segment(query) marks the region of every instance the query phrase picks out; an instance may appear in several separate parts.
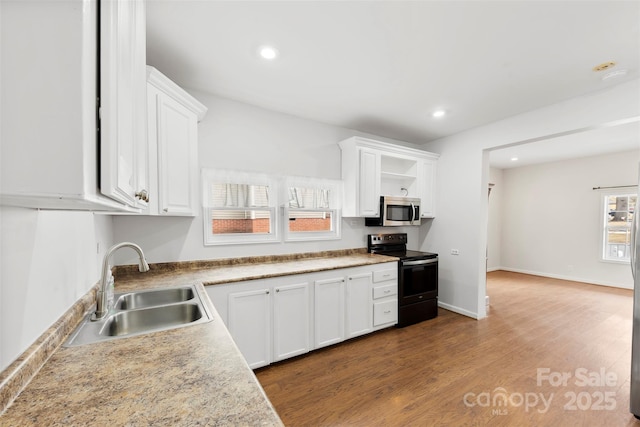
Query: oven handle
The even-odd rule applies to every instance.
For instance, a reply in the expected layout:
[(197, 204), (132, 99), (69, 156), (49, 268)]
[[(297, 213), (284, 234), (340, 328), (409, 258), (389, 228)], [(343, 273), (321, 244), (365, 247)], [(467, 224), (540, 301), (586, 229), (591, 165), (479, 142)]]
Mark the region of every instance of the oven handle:
[(424, 260), (408, 261), (401, 261), (401, 265), (403, 266), (407, 266), (424, 265), (438, 262), (438, 258), (435, 258), (431, 259)]

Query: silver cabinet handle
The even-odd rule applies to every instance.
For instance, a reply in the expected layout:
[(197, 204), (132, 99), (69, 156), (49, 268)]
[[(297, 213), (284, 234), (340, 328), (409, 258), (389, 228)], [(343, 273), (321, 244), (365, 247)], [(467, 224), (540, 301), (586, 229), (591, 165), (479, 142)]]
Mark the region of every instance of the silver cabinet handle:
[(391, 313), (391, 310), (388, 310), (384, 311), (384, 314), (388, 314)]
[(147, 190), (143, 189), (138, 192), (135, 193), (135, 197), (143, 201), (148, 202), (149, 200), (149, 196)]

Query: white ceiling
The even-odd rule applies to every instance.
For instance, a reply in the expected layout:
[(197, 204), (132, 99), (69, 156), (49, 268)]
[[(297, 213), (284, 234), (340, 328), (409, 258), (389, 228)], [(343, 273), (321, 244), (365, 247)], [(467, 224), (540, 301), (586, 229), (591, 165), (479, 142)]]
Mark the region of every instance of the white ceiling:
[[(150, 0), (147, 6), (147, 61), (182, 86), (309, 119), (418, 144), (638, 78), (640, 65), (640, 2), (636, 1), (397, 1), (236, 1)], [(625, 76), (602, 81), (603, 72), (591, 71), (595, 65), (612, 60), (618, 63), (612, 70), (628, 70)], [(279, 59), (269, 62), (258, 57), (257, 48), (270, 43), (280, 51)], [(429, 116), (435, 108), (445, 108), (449, 114), (440, 120)]]
[(526, 166), (541, 163), (564, 160), (573, 158), (594, 156), (614, 152), (640, 149), (640, 120), (613, 126), (595, 128), (562, 136), (496, 150), (490, 152), (490, 163), (492, 167), (504, 169)]

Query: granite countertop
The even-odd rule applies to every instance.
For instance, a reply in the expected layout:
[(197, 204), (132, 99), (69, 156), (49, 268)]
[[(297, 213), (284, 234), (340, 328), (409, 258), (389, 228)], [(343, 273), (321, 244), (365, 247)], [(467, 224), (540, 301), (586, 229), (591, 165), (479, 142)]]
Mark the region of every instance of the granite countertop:
[(361, 251), (339, 251), (339, 256), (332, 255), (312, 257), (308, 256), (291, 258), (286, 256), (246, 258), (208, 262), (203, 261), (159, 264), (152, 264), (149, 272), (144, 274), (139, 273), (136, 266), (130, 266), (126, 268), (118, 268), (116, 275), (116, 292), (156, 287), (174, 286), (183, 283), (201, 283), (206, 286), (289, 275), (309, 273), (335, 269), (397, 261), (398, 258), (367, 253)]
[(214, 318), (211, 322), (133, 337), (75, 347), (59, 347), (0, 418), (1, 426), (48, 425), (251, 425), (282, 426), (281, 422), (252, 371), (246, 363), (206, 293), (204, 286), (231, 282), (394, 261), (395, 258), (363, 253), (351, 253), (338, 256), (304, 257), (300, 259), (261, 260), (261, 264), (224, 262), (215, 264), (187, 263), (152, 265), (149, 273), (133, 273), (131, 268), (116, 272), (116, 292), (138, 289), (195, 284)]
[(250, 425), (281, 426), (280, 420), (229, 334), (221, 319), (206, 296), (206, 292), (200, 284), (199, 289), (214, 318), (211, 322), (177, 329), (99, 343), (67, 348), (59, 348), (0, 419), (1, 426), (105, 425)]

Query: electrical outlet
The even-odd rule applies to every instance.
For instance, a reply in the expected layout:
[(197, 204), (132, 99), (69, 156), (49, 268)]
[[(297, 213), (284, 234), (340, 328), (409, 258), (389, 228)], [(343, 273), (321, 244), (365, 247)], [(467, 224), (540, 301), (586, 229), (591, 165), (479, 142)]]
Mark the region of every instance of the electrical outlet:
[(451, 249), (451, 254), (454, 255), (459, 255), (459, 250), (457, 249)]

